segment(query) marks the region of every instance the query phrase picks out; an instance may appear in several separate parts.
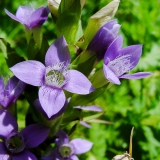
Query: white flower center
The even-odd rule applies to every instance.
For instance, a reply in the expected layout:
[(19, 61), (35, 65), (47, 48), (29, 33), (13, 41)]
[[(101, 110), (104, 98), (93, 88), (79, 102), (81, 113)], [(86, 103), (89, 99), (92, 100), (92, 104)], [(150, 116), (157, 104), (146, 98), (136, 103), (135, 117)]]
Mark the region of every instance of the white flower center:
[(59, 62), (61, 63), (53, 64), (52, 66), (48, 66), (46, 69), (45, 81), (46, 85), (52, 86), (54, 87), (61, 88), (65, 83), (66, 85), (66, 78), (68, 74), (67, 66), (64, 65), (64, 62)]
[(129, 72), (130, 70), (131, 65), (130, 61), (131, 55), (129, 54), (122, 56), (116, 58), (112, 61), (109, 62), (107, 66), (119, 77), (120, 76), (126, 72)]

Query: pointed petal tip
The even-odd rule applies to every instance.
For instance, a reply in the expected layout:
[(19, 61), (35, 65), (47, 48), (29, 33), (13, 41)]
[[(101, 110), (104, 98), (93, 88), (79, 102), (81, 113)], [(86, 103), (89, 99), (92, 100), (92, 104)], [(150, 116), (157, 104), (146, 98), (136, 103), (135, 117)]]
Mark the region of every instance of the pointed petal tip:
[(47, 86), (42, 86), (41, 88), (40, 86), (39, 93), (39, 97), (40, 103), (42, 107), (46, 114), (47, 114), (48, 118), (50, 118), (54, 115), (59, 113), (64, 106), (65, 104), (66, 99), (63, 90), (58, 89), (54, 89)]
[(153, 74), (155, 73), (152, 72), (136, 72), (138, 73), (130, 74), (125, 74), (119, 77), (119, 78), (130, 79), (140, 79), (148, 77), (152, 75)]

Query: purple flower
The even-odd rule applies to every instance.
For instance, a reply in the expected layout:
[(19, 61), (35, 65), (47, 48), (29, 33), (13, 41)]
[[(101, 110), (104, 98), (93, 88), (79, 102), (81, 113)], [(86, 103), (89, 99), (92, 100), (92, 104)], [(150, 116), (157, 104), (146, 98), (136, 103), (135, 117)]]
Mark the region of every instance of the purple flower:
[(105, 77), (111, 82), (115, 84), (120, 84), (120, 82), (119, 78), (132, 79), (140, 79), (148, 76), (152, 74), (153, 73), (147, 72), (140, 72), (133, 74), (126, 74), (124, 73), (128, 72), (134, 68), (137, 64), (141, 56), (142, 52), (142, 45), (134, 45), (123, 48), (122, 47), (123, 41), (122, 36), (118, 36), (112, 43), (109, 47), (105, 54), (104, 59), (103, 69)]
[(43, 23), (47, 20), (49, 12), (49, 11), (48, 7), (43, 7), (43, 6), (37, 9), (32, 8), (34, 7), (19, 6), (19, 8), (17, 10), (16, 15), (14, 15), (7, 10), (5, 8), (5, 12), (8, 13), (6, 14), (16, 21), (17, 21), (21, 23), (26, 27), (29, 29), (31, 29), (35, 27), (41, 27)]
[(68, 67), (70, 63), (70, 54), (65, 40), (64, 37), (61, 37), (58, 39), (51, 45), (46, 54), (45, 61), (45, 66), (40, 62), (34, 60), (30, 60), (22, 62), (19, 63), (12, 67), (11, 70), (15, 75), (15, 76), (26, 83), (30, 84), (34, 86), (41, 86), (39, 90), (39, 99), (42, 106), (42, 107), (46, 113), (49, 118), (53, 115), (59, 112), (64, 105), (64, 104), (66, 100), (63, 90), (64, 89), (72, 93), (82, 94), (83, 95), (88, 94), (93, 91), (93, 89), (92, 85), (88, 79), (81, 73), (79, 71), (73, 70), (68, 70)]
[(56, 138), (57, 137), (55, 141), (57, 148), (50, 150), (50, 154), (46, 156), (42, 157), (42, 160), (63, 160), (61, 159), (68, 160), (78, 160), (78, 156), (77, 158), (76, 154), (82, 154), (88, 151), (92, 148), (93, 143), (91, 142), (80, 138), (74, 139), (70, 141), (69, 140), (68, 136), (66, 134), (63, 130), (58, 130), (60, 131), (56, 134)]
[(34, 154), (32, 154), (29, 150), (28, 152), (28, 148), (33, 148), (37, 146), (43, 142), (47, 137), (49, 133), (49, 128), (45, 126), (38, 124), (33, 124), (28, 126), (19, 132), (18, 131), (18, 126), (16, 121), (12, 115), (8, 112), (6, 110), (0, 109), (0, 129), (1, 127), (0, 133), (0, 137), (2, 140), (2, 142), (0, 142), (0, 159), (6, 160), (10, 159), (15, 160), (29, 160), (29, 159), (33, 160), (37, 160), (37, 159)]
[(109, 46), (118, 35), (118, 33), (120, 26), (117, 22), (117, 20), (111, 20), (101, 27), (93, 38), (88, 47), (87, 50), (90, 50), (96, 52), (99, 60), (103, 59), (105, 53)]
[(26, 85), (26, 84), (18, 79), (14, 76), (15, 77), (10, 78), (5, 87), (4, 82), (4, 80), (1, 76), (0, 79), (0, 103), (3, 107), (8, 108), (13, 102), (14, 104), (16, 100), (24, 90), (24, 89)]

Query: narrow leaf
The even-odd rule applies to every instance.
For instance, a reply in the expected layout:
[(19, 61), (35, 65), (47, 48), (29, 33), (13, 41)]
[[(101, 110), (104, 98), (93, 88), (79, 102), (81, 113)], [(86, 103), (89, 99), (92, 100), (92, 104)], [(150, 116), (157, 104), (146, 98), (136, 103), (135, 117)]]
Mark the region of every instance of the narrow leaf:
[(58, 12), (58, 17), (56, 25), (58, 37), (63, 36), (65, 37), (66, 41), (70, 44), (75, 44), (78, 39), (82, 36), (82, 29), (80, 20), (81, 12), (81, 7), (80, 0), (62, 0), (59, 7)]

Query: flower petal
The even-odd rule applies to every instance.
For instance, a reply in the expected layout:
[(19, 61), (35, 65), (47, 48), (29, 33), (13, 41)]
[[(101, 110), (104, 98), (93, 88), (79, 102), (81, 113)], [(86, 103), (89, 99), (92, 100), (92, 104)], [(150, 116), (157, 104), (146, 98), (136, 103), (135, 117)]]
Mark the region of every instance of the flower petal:
[(27, 60), (29, 61), (25, 61), (18, 63), (9, 69), (14, 73), (14, 75), (22, 81), (31, 85), (36, 86), (41, 86), (43, 84), (43, 80), (45, 73), (45, 66), (40, 62), (32, 60)]
[(3, 90), (4, 90), (5, 85), (4, 84), (4, 80), (1, 76), (0, 78), (0, 91)]
[(23, 91), (26, 85), (25, 83), (21, 81), (17, 78), (14, 76), (7, 82), (7, 84), (4, 91), (4, 96), (5, 96), (2, 103), (3, 107), (8, 107), (10, 104), (15, 102), (16, 100), (20, 95)]
[(39, 93), (39, 98), (41, 105), (43, 109), (46, 113), (49, 118), (54, 115), (58, 113), (62, 108), (64, 105), (66, 100), (63, 90), (58, 89), (54, 89), (46, 86), (42, 86), (41, 88), (40, 86)]
[(67, 160), (79, 160), (77, 156), (73, 155)]
[(0, 142), (0, 160), (8, 160), (10, 156), (9, 155), (8, 151), (6, 149), (6, 147), (5, 147), (3, 142)]
[(14, 131), (18, 131), (18, 127), (17, 123), (15, 119), (8, 111), (1, 109), (0, 110), (0, 129), (1, 129), (0, 133), (0, 137), (5, 138), (3, 137), (7, 137), (14, 129)]
[(104, 62), (106, 65), (111, 61), (115, 59), (115, 58), (119, 56), (119, 51), (121, 50), (123, 42), (123, 39), (121, 35), (117, 37), (111, 44), (106, 52), (104, 56)]
[(23, 24), (23, 21), (11, 13), (6, 9), (5, 10), (6, 14), (10, 17), (16, 21), (17, 21)]
[(33, 148), (37, 146), (43, 142), (47, 137), (49, 133), (50, 129), (47, 127), (43, 125), (39, 124), (32, 124), (28, 126), (22, 130), (21, 131), (20, 133), (22, 134), (25, 140), (26, 144), (26, 148)]
[(14, 92), (14, 96), (12, 97), (14, 97), (14, 101), (17, 99), (24, 90), (26, 86), (26, 83), (23, 82), (19, 80), (16, 87), (15, 88), (13, 92)]
[(19, 6), (16, 13), (16, 17), (21, 21), (18, 22), (22, 22), (20, 23), (27, 25), (25, 26), (29, 27), (29, 20), (31, 15), (34, 11), (34, 8), (33, 7)]
[(92, 148), (93, 143), (87, 140), (82, 139), (79, 138), (75, 139), (74, 139), (69, 143), (74, 146), (74, 154), (80, 154), (84, 153), (88, 151)]
[(10, 81), (8, 81), (5, 89), (9, 92), (11, 93), (13, 91), (17, 84), (19, 80), (19, 79), (14, 76), (13, 77), (8, 80)]
[(91, 126), (87, 123), (83, 121), (80, 121), (80, 124), (87, 128), (91, 128)]
[(103, 65), (103, 69), (105, 77), (111, 82), (118, 85), (120, 84), (119, 78), (114, 74), (115, 73), (111, 71), (113, 70), (110, 70), (108, 66), (104, 64)]
[(25, 150), (25, 151), (17, 154), (13, 154), (12, 156), (12, 160), (37, 160), (37, 159), (34, 154), (33, 154), (29, 151)]
[(131, 55), (130, 60), (130, 70), (131, 70), (136, 66), (140, 59), (142, 52), (142, 45), (131, 45), (133, 46), (129, 46), (124, 48), (120, 50), (119, 55), (123, 55), (121, 56), (126, 55)]
[(43, 6), (39, 8), (33, 12), (29, 20), (29, 28), (37, 27), (38, 26), (42, 26), (42, 25), (48, 18), (49, 11), (48, 7), (45, 7)]
[(61, 37), (56, 40), (54, 42), (49, 48), (46, 54), (45, 61), (46, 66), (50, 66), (54, 64), (61, 63), (59, 62), (64, 62), (64, 63), (67, 67), (70, 62), (70, 55), (66, 40), (65, 39), (64, 37)]
[(49, 118), (48, 117), (46, 113), (43, 109), (40, 103), (39, 99), (37, 99), (34, 101), (34, 105), (38, 111), (40, 111), (46, 118), (54, 120), (52, 119), (54, 119), (58, 117), (63, 114), (66, 108), (67, 108), (68, 102), (66, 101), (64, 105), (60, 111), (56, 114), (52, 116)]
[(3, 103), (4, 105), (4, 101), (5, 89), (4, 80), (1, 76), (0, 78), (0, 103), (3, 107), (4, 106)]
[(60, 147), (61, 146), (64, 144), (65, 144), (69, 143), (69, 139), (67, 134), (62, 130), (59, 130), (56, 134), (57, 139), (56, 137), (55, 141), (56, 145)]
[(75, 108), (83, 110), (92, 111), (101, 112), (102, 110), (103, 109), (97, 106), (75, 106), (77, 107), (73, 107)]
[(119, 77), (119, 78), (130, 79), (141, 79), (149, 76), (153, 74), (154, 73), (148, 72), (137, 72), (139, 73), (129, 74), (125, 74)]
[(90, 94), (88, 93), (93, 92), (94, 89), (91, 83), (81, 72), (74, 70), (68, 70), (67, 83), (62, 87), (66, 90), (72, 93), (83, 94)]
[(105, 53), (108, 48), (115, 38), (117, 37), (120, 26), (121, 25), (117, 24), (117, 20), (111, 20), (101, 27), (93, 38), (89, 45), (87, 49), (96, 52), (99, 59), (99, 60), (103, 59)]

